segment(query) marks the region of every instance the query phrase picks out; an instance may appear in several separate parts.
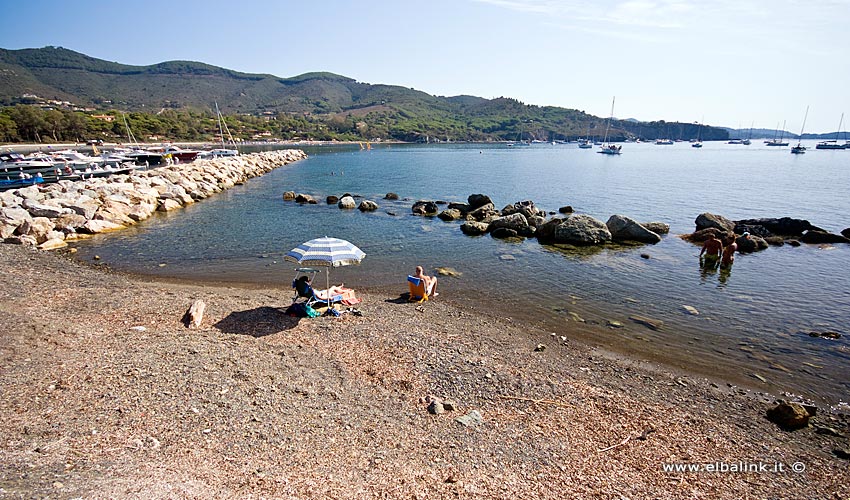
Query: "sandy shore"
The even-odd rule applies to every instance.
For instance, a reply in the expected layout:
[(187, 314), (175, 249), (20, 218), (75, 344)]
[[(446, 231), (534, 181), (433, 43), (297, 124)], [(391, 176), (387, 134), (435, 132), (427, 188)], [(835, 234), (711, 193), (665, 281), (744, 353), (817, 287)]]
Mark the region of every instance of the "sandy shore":
[[(820, 413), (809, 428), (786, 433), (763, 417), (774, 398), (642, 363), (637, 363), (495, 317), (472, 313), (452, 300), (450, 289), (420, 307), (397, 296), (359, 290), (361, 314), (298, 320), (282, 313), (291, 300), (291, 290), (169, 283), (131, 277), (83, 265), (64, 256), (0, 244), (0, 498), (271, 498), (437, 498), (848, 498), (847, 462), (832, 451), (848, 448), (848, 417)], [(676, 463), (763, 466), (762, 472), (664, 472), (663, 465)], [(208, 304), (201, 328), (189, 330), (180, 320), (196, 298)], [(429, 395), (453, 401), (456, 409), (435, 416), (428, 412)], [(454, 419), (476, 410), (484, 422), (465, 426)], [(805, 472), (792, 472), (793, 463), (803, 464)]]

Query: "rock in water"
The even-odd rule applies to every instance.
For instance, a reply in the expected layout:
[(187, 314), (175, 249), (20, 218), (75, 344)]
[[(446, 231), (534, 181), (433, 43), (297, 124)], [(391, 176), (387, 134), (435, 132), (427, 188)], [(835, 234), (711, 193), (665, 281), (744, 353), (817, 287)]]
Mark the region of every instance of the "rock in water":
[(699, 215), (695, 221), (697, 231), (710, 228), (715, 228), (725, 232), (732, 232), (735, 226), (734, 222), (722, 216), (709, 213), (706, 212)]
[(338, 207), (341, 209), (355, 209), (356, 205), (354, 198), (350, 196), (343, 196), (338, 203)]
[(699, 311), (694, 307), (689, 305), (682, 305), (683, 309), (688, 313), (692, 315), (699, 315)]
[(603, 243), (611, 240), (611, 234), (605, 224), (598, 220), (588, 215), (580, 214), (562, 220), (554, 229), (553, 237), (554, 243), (565, 243), (577, 245), (594, 245)]
[(632, 241), (636, 241), (644, 243), (654, 244), (661, 241), (661, 237), (657, 234), (651, 231), (632, 219), (628, 217), (620, 215), (612, 215), (606, 223), (606, 225), (611, 234), (612, 239), (617, 240)]
[(628, 318), (637, 323), (642, 324), (653, 330), (659, 330), (663, 325), (663, 321), (650, 318), (638, 315), (633, 315)]

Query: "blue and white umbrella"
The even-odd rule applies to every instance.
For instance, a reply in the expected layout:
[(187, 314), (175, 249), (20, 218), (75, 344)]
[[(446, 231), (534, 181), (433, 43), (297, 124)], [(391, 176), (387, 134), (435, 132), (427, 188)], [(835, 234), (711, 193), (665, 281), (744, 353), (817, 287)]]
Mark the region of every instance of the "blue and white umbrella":
[(335, 267), (357, 264), (365, 257), (365, 253), (356, 246), (348, 241), (336, 238), (324, 237), (307, 241), (285, 254), (285, 260), (305, 265)]
[[(289, 251), (285, 256), (285, 260), (308, 266), (326, 266), (326, 285), (329, 292), (329, 268), (359, 264), (366, 254), (356, 246), (348, 241), (336, 238), (323, 237), (308, 241)], [(330, 295), (328, 291), (328, 307), (330, 311)]]

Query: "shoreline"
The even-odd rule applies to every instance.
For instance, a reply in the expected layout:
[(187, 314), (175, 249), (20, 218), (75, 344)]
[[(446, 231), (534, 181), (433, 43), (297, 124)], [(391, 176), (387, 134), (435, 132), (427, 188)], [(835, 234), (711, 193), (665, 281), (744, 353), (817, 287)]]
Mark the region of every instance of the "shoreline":
[[(0, 490), (11, 495), (136, 497), (247, 496), (323, 497), (440, 495), (561, 498), (565, 491), (588, 498), (635, 497), (846, 497), (850, 490), (843, 478), (848, 462), (832, 454), (834, 448), (848, 448), (849, 416), (820, 412), (809, 429), (782, 431), (763, 416), (775, 398), (616, 356), (576, 342), (563, 342), (539, 328), (472, 312), (437, 298), (420, 305), (380, 291), (359, 292), (361, 317), (297, 319), (282, 314), (292, 297), (287, 289), (172, 282), (114, 272), (22, 246), (2, 245), (0, 249), (0, 336), (0, 423), (3, 470), (0, 474)], [(806, 472), (715, 474), (662, 471), (664, 463), (716, 463), (805, 463)], [(180, 319), (196, 299), (205, 300), (207, 311), (199, 329), (187, 329)], [(429, 395), (453, 401), (456, 409), (432, 416), (427, 410)], [(484, 422), (466, 427), (453, 419), (477, 410)], [(816, 426), (831, 428), (843, 438), (820, 432)]]

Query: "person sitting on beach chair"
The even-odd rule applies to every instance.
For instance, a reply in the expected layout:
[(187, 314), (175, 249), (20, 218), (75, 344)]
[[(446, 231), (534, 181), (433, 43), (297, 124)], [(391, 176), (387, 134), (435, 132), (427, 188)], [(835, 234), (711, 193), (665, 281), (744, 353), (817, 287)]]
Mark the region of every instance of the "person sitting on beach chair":
[(362, 301), (355, 296), (355, 291), (342, 285), (336, 286), (332, 286), (327, 290), (316, 290), (312, 287), (308, 277), (305, 275), (293, 281), (293, 287), (296, 291), (296, 295), (292, 302), (294, 302), (301, 298), (307, 298), (306, 304), (312, 305), (321, 303), (329, 304), (341, 303), (345, 305), (353, 305)]
[(417, 300), (420, 302), (430, 299), (428, 298), (439, 294), (436, 292), (437, 278), (425, 275), (422, 266), (417, 266), (416, 269), (415, 274), (408, 276), (408, 281), (410, 293), (409, 301)]

